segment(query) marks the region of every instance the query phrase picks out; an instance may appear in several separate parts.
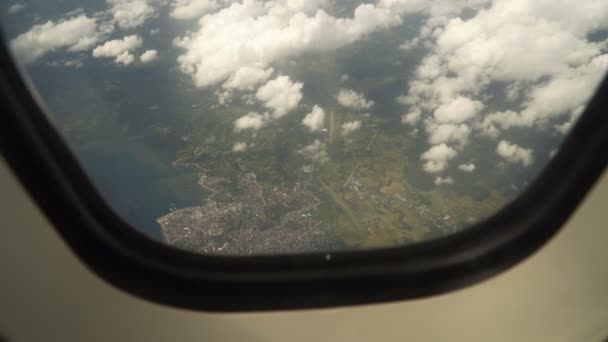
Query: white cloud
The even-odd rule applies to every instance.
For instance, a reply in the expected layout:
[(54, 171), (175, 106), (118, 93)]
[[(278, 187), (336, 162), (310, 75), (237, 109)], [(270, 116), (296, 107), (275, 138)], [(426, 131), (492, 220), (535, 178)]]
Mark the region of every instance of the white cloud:
[(67, 67), (81, 68), (83, 65), (83, 64), (82, 60), (78, 59), (73, 59), (75, 60), (68, 60), (63, 63), (64, 66)]
[(484, 106), (481, 102), (472, 100), (465, 97), (460, 96), (450, 102), (443, 104), (436, 109), (434, 113), (434, 116), (437, 122), (442, 123), (455, 123), (457, 124), (465, 122), (477, 116)]
[(438, 173), (444, 171), (448, 165), (448, 161), (456, 157), (457, 153), (454, 149), (450, 147), (445, 144), (442, 144), (433, 146), (428, 150), (421, 155), (421, 160), (426, 161), (423, 167), (426, 172), (431, 173)]
[(399, 49), (405, 51), (411, 50), (412, 49), (418, 46), (420, 39), (417, 37), (414, 38), (405, 42), (399, 46)]
[(559, 131), (563, 133), (573, 124), (584, 107), (584, 105), (594, 91), (601, 78), (608, 69), (608, 53), (594, 58), (588, 64), (568, 71), (546, 82), (533, 86), (529, 89), (527, 98), (524, 102), (524, 109), (519, 112), (510, 110), (488, 114), (482, 121), (477, 124), (477, 128), (485, 135), (497, 136), (500, 130), (508, 129), (512, 127), (530, 127), (536, 124), (543, 124), (547, 121), (569, 116), (569, 120), (558, 127)]
[(247, 90), (253, 90), (254, 87), (265, 81), (270, 77), (273, 72), (273, 68), (264, 69), (256, 67), (245, 66), (238, 69), (223, 85), (224, 88), (232, 89)]
[(454, 143), (461, 147), (467, 144), (471, 130), (469, 126), (465, 124), (437, 124), (432, 121), (428, 121), (426, 125), (426, 129), (429, 136), (428, 140), (431, 145), (437, 145), (443, 143)]
[(521, 95), (522, 90), (522, 86), (519, 82), (515, 82), (508, 85), (505, 89), (505, 93), (506, 99), (513, 102), (519, 99)]
[(240, 2), (235, 2), (217, 12), (205, 15), (199, 21), (199, 29), (175, 40), (175, 44), (185, 52), (177, 59), (183, 72), (190, 74), (198, 87), (205, 87), (223, 82), (229, 78), (239, 69), (246, 66), (265, 69), (277, 61), (312, 51), (331, 51), (361, 39), (372, 32), (401, 23), (401, 15), (387, 8), (370, 4), (360, 4), (355, 10), (351, 18), (336, 18), (325, 12), (330, 1), (302, 1), (288, 0), (280, 1), (244, 0)]
[(130, 53), (126, 51), (115, 57), (115, 63), (120, 64), (128, 65), (132, 63), (135, 59), (135, 57)]
[(157, 59), (158, 58), (158, 54), (157, 50), (148, 50), (143, 53), (142, 53), (140, 57), (140, 61), (143, 63), (148, 63), (153, 61)]
[(267, 123), (269, 119), (269, 114), (262, 114), (251, 112), (246, 115), (241, 117), (234, 122), (234, 132), (240, 132), (246, 130), (258, 130), (264, 127)]
[(288, 76), (280, 76), (275, 79), (268, 81), (266, 84), (259, 88), (256, 94), (256, 98), (263, 103), (265, 107), (273, 110), (273, 117), (276, 119), (280, 118), (297, 108), (303, 96), (301, 90), (303, 88), (303, 84), (298, 82), (294, 83)]
[[(453, 128), (443, 127), (443, 134), (438, 130), (441, 124), (466, 124), (480, 134), (497, 138), (502, 131), (514, 127), (544, 128), (549, 124), (562, 132), (567, 131), (576, 117), (575, 112), (585, 104), (608, 69), (607, 41), (590, 41), (591, 33), (608, 30), (608, 2), (592, 0), (547, 2), (542, 0), (495, 0), (491, 2), (441, 1), (393, 0), (380, 0), (385, 6), (400, 11), (422, 11), (428, 15), (418, 36), (405, 44), (405, 49), (414, 46), (415, 39), (429, 49), (409, 83), (408, 93), (398, 98), (398, 102), (408, 107), (408, 114), (401, 118), (404, 124), (415, 124), (420, 116), (424, 119), (431, 144), (456, 141)], [(466, 5), (479, 10), (465, 17), (460, 12)], [(493, 101), (493, 106), (487, 106), (485, 102), (502, 94), (505, 101)], [(504, 92), (495, 92), (503, 86)], [(493, 112), (484, 112), (491, 107)]]
[(310, 131), (313, 132), (321, 130), (324, 126), (325, 112), (322, 108), (317, 105), (315, 105), (310, 113), (306, 115), (302, 122), (303, 125), (307, 126)]
[(361, 127), (361, 121), (359, 120), (353, 120), (355, 121), (346, 122), (341, 126), (342, 130), (342, 136), (346, 136), (355, 131), (359, 130)]
[(574, 120), (569, 120), (561, 124), (559, 124), (554, 126), (557, 131), (562, 134), (565, 135), (569, 132), (574, 124)]
[(497, 154), (506, 160), (511, 163), (521, 163), (524, 167), (530, 166), (533, 162), (533, 151), (530, 149), (526, 149), (521, 147), (516, 144), (513, 144), (508, 141), (502, 140), (498, 145), (496, 150)]
[(369, 109), (374, 106), (374, 101), (370, 101), (366, 99), (364, 95), (355, 91), (351, 89), (341, 89), (337, 96), (337, 100), (339, 104), (347, 108), (357, 110), (362, 110)]
[(440, 57), (436, 55), (432, 55), (425, 58), (424, 59), (421, 64), (416, 71), (416, 76), (421, 79), (425, 79), (432, 80), (440, 76), (441, 75), (446, 73), (446, 68), (442, 64)]
[(93, 57), (114, 57), (121, 54), (126, 51), (131, 51), (140, 47), (143, 42), (141, 38), (137, 35), (129, 35), (131, 36), (126, 36), (121, 39), (117, 39), (108, 41), (101, 45), (96, 47), (93, 51)]
[(327, 153), (325, 143), (321, 143), (319, 140), (315, 140), (312, 144), (306, 146), (299, 151), (303, 155), (314, 163), (322, 164), (329, 161), (329, 157)]
[(484, 135), (496, 138), (501, 130), (498, 129), (506, 129), (518, 126), (531, 126), (533, 123), (533, 118), (525, 118), (518, 113), (510, 110), (502, 112), (497, 112), (486, 115), (483, 119), (475, 124), (475, 127)]
[(558, 75), (549, 81), (534, 86), (529, 92), (528, 98), (525, 104), (525, 109), (521, 111), (521, 115), (524, 119), (530, 117), (541, 123), (546, 120), (572, 114), (583, 106), (589, 98), (603, 77), (608, 68), (608, 54), (603, 54), (592, 59), (586, 64)]
[(21, 3), (16, 3), (9, 7), (9, 8), (7, 12), (12, 15), (15, 14), (16, 14), (24, 10), (26, 6), (25, 4)]
[(491, 0), (457, 0), (459, 1), (449, 0), (380, 0), (377, 5), (380, 7), (386, 8), (392, 11), (406, 14), (417, 13), (422, 13), (427, 14), (434, 18), (446, 20), (446, 18), (455, 16), (462, 12), (465, 9), (478, 9), (483, 8), (486, 3)]
[[(599, 14), (594, 24), (579, 22), (575, 24), (581, 28), (568, 27), (573, 21), (588, 20), (590, 15), (580, 13), (580, 7), (589, 10), (601, 10), (608, 13), (608, 5), (600, 5), (595, 1), (583, 1), (576, 3), (565, 1), (549, 4), (542, 1), (506, 0), (498, 0), (486, 11), (481, 11), (471, 19), (464, 21), (458, 18), (449, 21), (445, 29), (437, 38), (436, 52), (445, 63), (448, 71), (456, 71), (458, 76), (483, 84), (486, 78), (505, 81), (530, 80), (534, 81), (544, 76), (552, 76), (565, 71), (570, 67), (584, 64), (599, 54), (600, 48), (598, 44), (586, 41), (585, 36), (589, 31), (606, 25), (608, 14)], [(561, 12), (564, 16), (556, 16), (555, 12)], [(557, 11), (554, 6), (561, 6)], [(576, 14), (581, 14), (577, 19)]]
[[(437, 52), (445, 62), (448, 70), (473, 83), (468, 86), (472, 89), (487, 85), (489, 81), (518, 81), (535, 82), (542, 77), (559, 78), (577, 68), (587, 65), (600, 54), (601, 49), (600, 44), (586, 40), (586, 35), (601, 27), (608, 27), (608, 5), (593, 1), (583, 1), (576, 3), (565, 1), (550, 5), (541, 1), (517, 1), (497, 0), (489, 10), (480, 12), (473, 18), (467, 21), (456, 19), (449, 22), (444, 31), (437, 39)], [(605, 12), (593, 15), (584, 12), (589, 10)], [(558, 112), (563, 110), (559, 105), (549, 111)], [(568, 87), (573, 91), (579, 91), (574, 87)], [(564, 14), (563, 18), (555, 13)]]
[(283, 5), (288, 9), (296, 13), (304, 13), (310, 15), (315, 14), (319, 9), (328, 8), (331, 0), (286, 0), (288, 1), (283, 1)]
[(232, 102), (233, 97), (234, 93), (232, 89), (227, 89), (223, 91), (219, 89), (214, 92), (214, 95), (216, 95), (218, 99), (218, 103), (221, 105), (226, 105)]
[(246, 104), (250, 105), (254, 105), (256, 103), (255, 96), (252, 94), (245, 94), (241, 96), (241, 100)]
[(445, 178), (438, 176), (437, 178), (436, 176), (435, 182), (434, 180), (435, 185), (450, 185), (454, 183), (454, 179), (453, 181), (452, 177), (445, 177)]
[(98, 24), (97, 20), (83, 15), (80, 15), (69, 18), (64, 18), (57, 22), (49, 21), (43, 24), (35, 25), (28, 31), (19, 35), (9, 43), (18, 60), (25, 63), (31, 63), (48, 53), (63, 49), (72, 52), (77, 52), (87, 50), (93, 46), (105, 35), (109, 33), (108, 28)]
[(402, 115), (402, 123), (405, 124), (413, 126), (415, 125), (420, 121), (422, 116), (422, 112), (418, 109), (414, 109), (406, 114)]
[(136, 35), (124, 36), (123, 39), (117, 39), (108, 41), (103, 44), (96, 47), (93, 51), (93, 56), (96, 58), (114, 58), (115, 63), (129, 64), (134, 61), (134, 57), (131, 52), (141, 46), (143, 42), (139, 36)]
[(461, 171), (469, 173), (474, 172), (476, 169), (476, 165), (472, 163), (467, 163), (469, 164), (462, 164), (458, 167)]
[(157, 15), (157, 12), (154, 6), (158, 1), (154, 0), (106, 0), (110, 8), (109, 9), (115, 23), (122, 29), (132, 29), (140, 26), (148, 19)]
[(232, 148), (232, 151), (238, 153), (245, 152), (248, 148), (248, 144), (244, 142), (238, 142), (234, 144)]
[(218, 4), (217, 0), (174, 0), (172, 4), (172, 9), (169, 15), (173, 18), (181, 20), (185, 20), (198, 19), (204, 14), (208, 13), (218, 8), (219, 4)]

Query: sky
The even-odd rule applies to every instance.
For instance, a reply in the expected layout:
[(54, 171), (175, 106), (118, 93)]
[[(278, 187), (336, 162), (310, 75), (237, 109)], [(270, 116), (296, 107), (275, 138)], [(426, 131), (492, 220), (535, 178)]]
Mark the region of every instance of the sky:
[[(513, 131), (564, 136), (582, 112), (586, 103), (608, 68), (608, 2), (603, 0), (390, 0), (364, 1), (311, 0), (101, 0), (89, 8), (72, 7), (68, 12), (50, 16), (24, 1), (7, 5), (5, 16), (19, 18), (30, 11), (36, 13), (28, 27), (8, 38), (16, 58), (25, 65), (47, 64), (67, 68), (86, 68), (90, 65), (104, 63), (113, 68), (137, 68), (163, 61), (188, 78), (197, 91), (214, 94), (218, 106), (228, 106), (237, 99), (252, 106), (233, 122), (235, 134), (273, 127), (290, 116), (301, 115), (298, 121), (311, 135), (323, 130), (330, 110), (328, 103), (360, 116), (373, 115), (381, 103), (347, 74), (341, 75), (334, 90), (323, 94), (324, 98), (304, 96), (310, 84), (284, 66), (310, 54), (330, 53), (381, 37), (382, 32), (396, 32), (407, 25), (412, 31), (396, 45), (391, 41), (385, 44), (387, 50), (397, 50), (404, 60), (415, 60), (404, 76), (408, 81), (392, 100), (400, 110), (390, 114), (400, 123), (404, 134), (422, 135), (426, 144), (419, 155), (420, 168), (434, 177), (437, 185), (449, 185), (455, 181), (447, 171), (473, 173), (480, 171), (474, 158), (462, 159), (478, 140), (492, 146), (497, 161), (525, 169), (548, 158), (527, 141), (509, 133)], [(312, 143), (301, 150), (322, 160), (328, 159), (323, 143), (311, 138)], [(340, 132), (344, 137), (362, 128), (362, 118), (341, 123)], [(177, 32), (166, 46), (159, 47), (154, 37), (165, 31)], [(233, 153), (245, 153), (255, 145), (234, 138)], [(392, 76), (379, 74), (378, 79)]]

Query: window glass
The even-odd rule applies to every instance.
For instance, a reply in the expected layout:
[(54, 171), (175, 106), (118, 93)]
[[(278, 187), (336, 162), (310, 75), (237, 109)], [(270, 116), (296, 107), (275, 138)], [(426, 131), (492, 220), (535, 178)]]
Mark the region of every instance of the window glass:
[(608, 1), (482, 0), (339, 0), (19, 0), (4, 3), (1, 16), (5, 38), (52, 120), (109, 204), (137, 230), (175, 246), (206, 254), (249, 255), (374, 248), (409, 244), (458, 232), (498, 211), (522, 192), (554, 154), (608, 68)]

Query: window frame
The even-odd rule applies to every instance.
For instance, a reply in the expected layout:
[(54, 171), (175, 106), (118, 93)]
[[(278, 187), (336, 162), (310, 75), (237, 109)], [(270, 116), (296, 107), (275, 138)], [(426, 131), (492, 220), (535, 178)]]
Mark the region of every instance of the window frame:
[(146, 237), (117, 216), (96, 190), (60, 135), (54, 129), (32, 94), (5, 44), (0, 45), (0, 105), (4, 114), (4, 121), (0, 128), (0, 152), (31, 196), (69, 246), (89, 269), (111, 284), (140, 298), (175, 307), (198, 310), (227, 312), (316, 308), (377, 303), (418, 298), (444, 293), (472, 285), (512, 267), (537, 250), (555, 235), (602, 173), (608, 162), (608, 78), (604, 79), (583, 114), (564, 141), (559, 151), (527, 189), (515, 200), (493, 216), (457, 234), (410, 245), (376, 250), (332, 252), (328, 258), (324, 252), (298, 255), (233, 257), (201, 255), (177, 249)]

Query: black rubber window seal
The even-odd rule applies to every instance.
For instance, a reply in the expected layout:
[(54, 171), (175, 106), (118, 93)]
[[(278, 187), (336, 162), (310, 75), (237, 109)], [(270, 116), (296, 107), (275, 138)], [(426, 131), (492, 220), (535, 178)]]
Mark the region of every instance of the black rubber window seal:
[(117, 216), (102, 199), (30, 93), (6, 46), (0, 46), (0, 101), (3, 117), (0, 133), (0, 151), (18, 178), (70, 247), (92, 271), (116, 287), (147, 300), (181, 308), (211, 311), (247, 311), (314, 308), (376, 303), (417, 298), (444, 293), (467, 286), (488, 278), (516, 264), (538, 249), (556, 233), (602, 173), (608, 161), (608, 81), (604, 80), (591, 100), (582, 116), (565, 140), (559, 151), (537, 178), (520, 197), (492, 217), (458, 234), (408, 246), (377, 250), (332, 253), (331, 258), (319, 253), (279, 256), (225, 257), (200, 255), (176, 249), (143, 236)]

